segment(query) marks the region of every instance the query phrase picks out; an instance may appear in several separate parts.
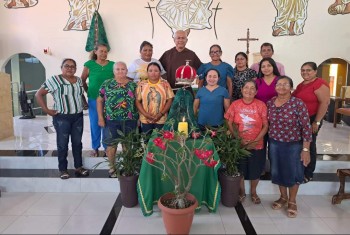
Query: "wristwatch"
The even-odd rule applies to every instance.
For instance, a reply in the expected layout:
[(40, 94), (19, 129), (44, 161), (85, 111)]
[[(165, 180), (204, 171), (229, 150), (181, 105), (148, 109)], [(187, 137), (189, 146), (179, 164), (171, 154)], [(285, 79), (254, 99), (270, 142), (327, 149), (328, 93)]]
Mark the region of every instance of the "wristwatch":
[(302, 151), (307, 152), (309, 152), (309, 149), (305, 147), (305, 148), (302, 149)]
[(318, 127), (321, 123), (319, 121), (315, 121), (315, 122)]

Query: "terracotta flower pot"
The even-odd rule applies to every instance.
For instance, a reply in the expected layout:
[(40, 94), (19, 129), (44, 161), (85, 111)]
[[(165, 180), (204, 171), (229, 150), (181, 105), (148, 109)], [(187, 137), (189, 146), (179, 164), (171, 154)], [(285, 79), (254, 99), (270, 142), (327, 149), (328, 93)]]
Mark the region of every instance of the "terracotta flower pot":
[(174, 197), (174, 193), (167, 193), (160, 197), (158, 201), (158, 206), (162, 212), (163, 222), (165, 226), (167, 234), (189, 234), (191, 227), (195, 210), (198, 206), (198, 202), (195, 197), (191, 194), (187, 194), (186, 199), (193, 201), (194, 201), (194, 204), (187, 208), (181, 209), (175, 209), (169, 208), (163, 205), (161, 201), (166, 200)]

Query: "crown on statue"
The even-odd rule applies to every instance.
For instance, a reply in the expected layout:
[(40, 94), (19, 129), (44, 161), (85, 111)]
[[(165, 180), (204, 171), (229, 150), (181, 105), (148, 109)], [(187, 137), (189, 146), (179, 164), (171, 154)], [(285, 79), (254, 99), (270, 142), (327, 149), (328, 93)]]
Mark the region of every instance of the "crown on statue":
[(189, 61), (186, 61), (186, 65), (181, 66), (178, 68), (177, 68), (175, 76), (176, 76), (176, 84), (182, 84), (189, 85), (197, 78), (197, 74), (195, 69), (189, 65)]

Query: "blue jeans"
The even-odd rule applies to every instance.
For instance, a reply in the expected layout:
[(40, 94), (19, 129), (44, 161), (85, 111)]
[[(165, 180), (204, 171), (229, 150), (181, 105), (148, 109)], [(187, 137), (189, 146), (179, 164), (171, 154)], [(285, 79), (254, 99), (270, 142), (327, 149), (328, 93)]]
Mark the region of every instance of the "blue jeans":
[(292, 187), (297, 184), (302, 184), (304, 177), (304, 168), (303, 163), (301, 160), (302, 145), (302, 141), (290, 142), (280, 142), (270, 138), (269, 142), (271, 166), (271, 177), (272, 183), (277, 184), (280, 186), (288, 187)]
[(79, 113), (77, 114), (58, 114), (55, 116), (53, 116), (53, 124), (55, 128), (56, 132), (56, 138), (58, 154), (58, 166), (60, 171), (64, 171), (67, 170), (68, 160), (67, 162), (68, 148), (69, 139), (71, 136), (72, 150), (74, 161), (74, 166), (76, 169), (82, 166), (82, 145), (83, 123), (83, 113)]
[[(92, 149), (97, 150), (101, 146), (101, 142), (104, 138), (103, 130), (98, 124), (98, 117), (96, 103), (96, 99), (89, 99), (91, 98), (88, 99), (89, 111), (90, 129), (91, 133)], [(106, 150), (106, 146), (104, 143), (103, 145)]]

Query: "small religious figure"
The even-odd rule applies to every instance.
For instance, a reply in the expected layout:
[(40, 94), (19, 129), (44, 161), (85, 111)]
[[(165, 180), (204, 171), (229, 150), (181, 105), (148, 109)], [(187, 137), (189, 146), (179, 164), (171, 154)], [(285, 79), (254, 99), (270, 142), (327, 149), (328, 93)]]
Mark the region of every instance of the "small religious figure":
[(99, 5), (99, 0), (68, 0), (70, 6), (70, 10), (69, 14), (70, 16), (64, 29), (65, 31), (74, 30), (84, 31), (89, 29), (91, 24), (91, 20), (93, 16), (93, 14), (98, 7)]
[(7, 8), (26, 8), (34, 6), (38, 3), (38, 0), (4, 0), (7, 2), (3, 5)]
[(282, 36), (289, 35), (291, 36), (296, 35), (300, 35), (304, 33), (303, 30), (307, 16), (307, 8), (308, 0), (272, 0), (274, 5), (277, 10), (277, 15), (273, 27), (273, 31), (272, 36)]
[(336, 2), (329, 6), (328, 11), (328, 12), (330, 15), (345, 14), (349, 14), (350, 12), (350, 0), (336, 0), (334, 1)]

